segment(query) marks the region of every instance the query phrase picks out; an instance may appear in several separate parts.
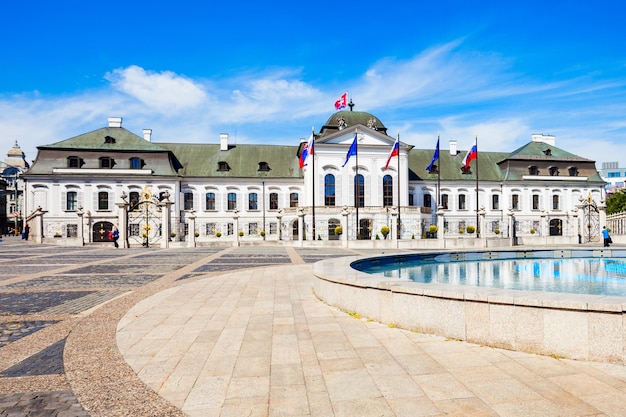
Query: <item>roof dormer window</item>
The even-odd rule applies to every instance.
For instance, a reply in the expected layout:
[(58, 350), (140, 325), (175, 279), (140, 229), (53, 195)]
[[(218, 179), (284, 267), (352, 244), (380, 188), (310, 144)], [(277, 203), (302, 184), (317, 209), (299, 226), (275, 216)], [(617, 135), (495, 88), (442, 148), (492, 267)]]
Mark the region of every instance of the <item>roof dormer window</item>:
[(529, 166), (528, 169), (529, 175), (533, 175), (534, 176), (539, 175), (539, 170), (537, 166)]
[(114, 144), (116, 141), (117, 140), (113, 137), (107, 135), (104, 139), (106, 144)]
[(100, 163), (100, 168), (108, 169), (113, 168), (113, 167), (115, 164), (115, 162), (113, 158), (109, 157), (101, 157), (100, 159), (99, 157)]
[(559, 175), (559, 171), (557, 167), (553, 166), (549, 168), (549, 172), (550, 176), (557, 176)]
[(142, 159), (138, 157), (133, 157), (129, 159), (130, 163), (130, 168), (133, 169), (142, 169), (145, 165), (145, 161)]
[(223, 161), (219, 161), (218, 164), (218, 171), (230, 171), (230, 167), (227, 162)]
[(547, 148), (549, 149), (544, 150), (543, 153), (547, 156), (551, 156), (551, 149)]
[(568, 167), (568, 175), (574, 177), (579, 175), (579, 172), (577, 167)]
[(84, 164), (84, 162), (82, 158), (75, 156), (69, 156), (67, 159), (68, 168), (81, 168)]
[(268, 172), (272, 169), (268, 166), (270, 165), (266, 162), (259, 162), (259, 164), (258, 171), (267, 172)]

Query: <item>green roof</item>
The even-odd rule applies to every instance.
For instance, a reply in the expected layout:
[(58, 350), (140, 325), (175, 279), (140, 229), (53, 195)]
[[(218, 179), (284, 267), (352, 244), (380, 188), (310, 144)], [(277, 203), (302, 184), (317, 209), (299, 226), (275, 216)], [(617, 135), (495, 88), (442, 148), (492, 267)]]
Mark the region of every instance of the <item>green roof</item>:
[[(161, 143), (162, 147), (173, 152), (184, 168), (179, 171), (180, 175), (188, 177), (199, 177), (252, 178), (256, 177), (279, 178), (303, 178), (302, 171), (299, 167), (297, 154), (298, 146), (260, 145), (243, 145), (229, 146), (228, 151), (220, 151), (220, 144), (191, 144)], [(218, 170), (218, 162), (226, 162), (231, 169), (224, 171)], [(259, 171), (259, 165), (263, 161), (269, 166), (269, 171)]]
[(593, 162), (590, 160), (579, 156), (566, 151), (548, 143), (540, 142), (530, 142), (510, 153), (507, 158), (513, 160), (530, 160), (535, 159), (561, 161), (578, 161)]
[[(38, 149), (69, 149), (119, 151), (140, 151), (144, 152), (157, 151), (163, 152), (165, 149), (131, 132), (124, 128), (112, 127), (107, 127), (80, 135), (53, 144), (38, 147)], [(114, 139), (111, 143), (107, 143), (105, 139), (107, 137)]]
[[(435, 164), (440, 167), (441, 175), (441, 180), (450, 181), (468, 181), (475, 180), (476, 161), (478, 161), (478, 170), (479, 180), (484, 181), (501, 181), (502, 177), (501, 171), (498, 163), (507, 157), (510, 153), (494, 152), (485, 152), (479, 151), (477, 160), (471, 161), (471, 173), (467, 174), (463, 174), (461, 170), (463, 159), (468, 151), (461, 151), (452, 156), (448, 150), (439, 149), (439, 159)], [(409, 153), (409, 158), (410, 180), (437, 180), (438, 176), (437, 172), (429, 173), (426, 169), (432, 161), (434, 150), (412, 149)]]

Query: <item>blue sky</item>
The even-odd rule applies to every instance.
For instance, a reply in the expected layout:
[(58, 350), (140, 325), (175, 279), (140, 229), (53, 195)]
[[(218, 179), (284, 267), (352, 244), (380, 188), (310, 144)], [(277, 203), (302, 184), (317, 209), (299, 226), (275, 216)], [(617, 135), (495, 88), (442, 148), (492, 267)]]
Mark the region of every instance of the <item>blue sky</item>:
[(626, 168), (626, 25), (622, 24), (626, 8), (621, 2), (490, 2), (446, 1), (354, 2), (162, 1), (142, 2), (110, 0), (106, 2), (26, 1), (3, 4), (0, 51), (0, 152), (5, 153), (18, 141), (30, 161), (36, 157), (36, 148), (106, 126), (108, 116), (123, 116), (123, 126), (140, 135), (143, 128), (153, 129), (153, 142), (218, 143), (222, 131), (238, 143), (295, 144), (309, 135), (312, 125), (317, 131), (334, 112), (334, 101), (347, 90), (358, 110), (370, 112), (382, 120), (392, 137), (400, 132), (401, 140), (419, 148), (433, 148), (439, 131), (444, 149), (450, 140), (457, 140), (460, 150), (469, 148), (478, 134), (479, 150), (511, 151), (528, 142), (533, 133), (555, 134), (557, 146), (597, 162), (617, 161)]

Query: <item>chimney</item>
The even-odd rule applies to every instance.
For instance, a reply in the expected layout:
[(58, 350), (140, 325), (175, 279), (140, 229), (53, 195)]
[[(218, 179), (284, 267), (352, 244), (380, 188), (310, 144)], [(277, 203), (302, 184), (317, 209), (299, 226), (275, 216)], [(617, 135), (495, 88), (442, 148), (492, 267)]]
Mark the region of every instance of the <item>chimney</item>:
[(111, 128), (121, 128), (122, 126), (122, 118), (120, 117), (109, 117), (108, 120), (108, 127)]
[(145, 140), (149, 142), (151, 141), (151, 137), (152, 131), (151, 129), (143, 129), (143, 135)]
[(555, 146), (555, 136), (551, 135), (537, 134), (531, 134), (532, 142), (542, 142), (547, 144), (551, 146)]
[(456, 156), (458, 152), (457, 149), (457, 141), (455, 140), (450, 140), (449, 143), (449, 147), (450, 155), (455, 156)]
[(228, 139), (229, 135), (226, 133), (221, 133), (220, 136), (220, 150), (223, 151), (227, 151), (228, 149)]

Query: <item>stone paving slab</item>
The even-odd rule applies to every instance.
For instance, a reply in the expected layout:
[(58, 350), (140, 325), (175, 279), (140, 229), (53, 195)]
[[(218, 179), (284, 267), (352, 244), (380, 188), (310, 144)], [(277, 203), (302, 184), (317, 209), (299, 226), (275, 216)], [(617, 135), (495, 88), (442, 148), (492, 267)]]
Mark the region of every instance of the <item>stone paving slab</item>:
[[(603, 363), (577, 362), (490, 348), (394, 328), (333, 309), (317, 300), (311, 290), (311, 262), (330, 257), (356, 255), (355, 251), (340, 248), (263, 246), (178, 248), (174, 249), (142, 248), (116, 250), (112, 247), (61, 248), (5, 239), (1, 245), (0, 271), (12, 268), (13, 275), (0, 274), (0, 297), (6, 297), (0, 305), (0, 355), (0, 416), (326, 416), (575, 416), (623, 416), (626, 396), (626, 367)], [(151, 267), (149, 275), (137, 270), (146, 265)], [(25, 265), (39, 265), (45, 270), (28, 269)], [(362, 250), (365, 255), (381, 254), (374, 250)], [(108, 264), (120, 266), (106, 272)]]

